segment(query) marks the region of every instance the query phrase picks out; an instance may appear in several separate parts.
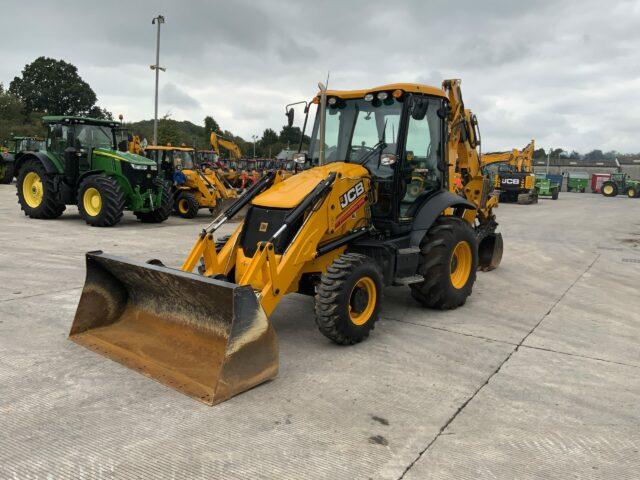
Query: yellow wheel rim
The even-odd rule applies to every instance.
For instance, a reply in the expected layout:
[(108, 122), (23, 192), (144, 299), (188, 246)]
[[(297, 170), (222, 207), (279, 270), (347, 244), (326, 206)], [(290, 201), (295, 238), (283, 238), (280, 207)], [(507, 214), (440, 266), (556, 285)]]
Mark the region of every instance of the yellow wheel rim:
[(371, 317), (375, 309), (377, 297), (376, 284), (370, 277), (362, 277), (354, 286), (350, 294), (349, 307), (349, 317), (352, 323), (359, 326), (365, 324)]
[(613, 187), (610, 185), (606, 185), (603, 190), (605, 194), (607, 194), (608, 195), (613, 193)]
[(450, 276), (451, 282), (454, 288), (459, 289), (463, 288), (469, 279), (471, 272), (473, 259), (471, 247), (467, 241), (460, 241), (455, 247), (452, 254), (450, 264)]
[(24, 177), (22, 189), (24, 199), (28, 206), (32, 208), (37, 208), (42, 202), (44, 193), (43, 192), (43, 185), (40, 176), (35, 172), (30, 172)]
[(634, 198), (636, 193), (635, 194), (635, 190), (631, 189), (629, 189), (628, 192), (627, 191), (629, 197)]
[(94, 217), (98, 216), (101, 210), (102, 206), (102, 201), (100, 193), (96, 188), (91, 187), (84, 191), (83, 198), (83, 206), (85, 211), (89, 216)]
[(183, 199), (180, 199), (178, 203), (178, 208), (180, 213), (185, 214), (188, 212), (189, 208), (189, 206), (187, 200)]

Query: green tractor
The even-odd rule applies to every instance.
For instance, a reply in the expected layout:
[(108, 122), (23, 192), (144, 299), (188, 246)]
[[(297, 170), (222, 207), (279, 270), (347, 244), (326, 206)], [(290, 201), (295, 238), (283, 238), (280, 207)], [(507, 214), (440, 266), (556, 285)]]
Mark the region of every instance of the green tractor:
[(601, 190), (602, 194), (606, 197), (613, 197), (619, 194), (625, 194), (631, 198), (636, 198), (640, 197), (640, 181), (636, 180), (630, 179), (627, 173), (612, 173), (610, 179), (602, 183)]
[(68, 205), (77, 205), (80, 215), (89, 225), (101, 227), (111, 226), (119, 222), (125, 209), (133, 211), (139, 220), (146, 223), (159, 223), (167, 219), (172, 211), (171, 186), (159, 175), (156, 163), (142, 156), (118, 150), (116, 146), (116, 133), (121, 124), (113, 121), (73, 116), (45, 116), (42, 121), (49, 130), (43, 150), (23, 152), (15, 161), (18, 200), (24, 213), (31, 218), (50, 219), (59, 217)]
[(587, 172), (567, 172), (567, 192), (577, 192), (584, 193), (589, 185), (590, 177)]
[(35, 152), (44, 149), (44, 139), (37, 137), (13, 136), (9, 143), (8, 151), (2, 155), (2, 161), (0, 161), (0, 184), (10, 184), (15, 176), (16, 175), (16, 171), (15, 167), (16, 163), (25, 152)]
[(553, 201), (558, 199), (560, 190), (560, 185), (556, 182), (554, 182), (544, 174), (536, 174), (535, 189), (538, 197), (551, 197)]

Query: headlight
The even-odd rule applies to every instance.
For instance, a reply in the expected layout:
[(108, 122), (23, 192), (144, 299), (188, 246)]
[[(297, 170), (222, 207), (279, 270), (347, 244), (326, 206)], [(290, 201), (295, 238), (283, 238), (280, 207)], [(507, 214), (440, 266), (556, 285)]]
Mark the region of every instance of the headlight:
[(365, 101), (372, 101), (374, 99), (374, 95), (371, 93), (369, 93), (365, 95), (364, 98)]
[(307, 155), (304, 153), (296, 153), (298, 154), (294, 154), (293, 159), (296, 163), (303, 165), (306, 163), (307, 159)]
[(388, 98), (388, 93), (386, 92), (380, 92), (377, 94), (377, 98), (380, 100), (384, 100)]
[(145, 170), (147, 169), (147, 165), (141, 164), (143, 165), (139, 164), (130, 163), (130, 165), (133, 169), (138, 170)]

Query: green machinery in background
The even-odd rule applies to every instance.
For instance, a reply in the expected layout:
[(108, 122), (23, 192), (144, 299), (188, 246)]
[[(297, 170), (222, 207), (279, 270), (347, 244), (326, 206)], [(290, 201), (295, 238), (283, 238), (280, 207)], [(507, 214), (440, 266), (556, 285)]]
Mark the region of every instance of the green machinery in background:
[(550, 197), (554, 200), (558, 199), (561, 186), (560, 184), (547, 177), (547, 175), (537, 173), (535, 181), (535, 190), (538, 197)]
[(610, 179), (602, 183), (601, 192), (605, 197), (611, 197), (616, 196), (619, 194), (625, 194), (631, 198), (636, 198), (640, 197), (640, 181), (629, 178), (627, 173), (617, 172), (619, 173), (612, 173)]
[(10, 184), (16, 175), (15, 164), (25, 152), (36, 152), (44, 148), (45, 138), (26, 136), (13, 136), (9, 143), (7, 152), (2, 154), (0, 165), (0, 184)]
[(43, 121), (48, 130), (46, 142), (39, 151), (22, 151), (15, 161), (18, 200), (25, 214), (31, 218), (48, 219), (60, 217), (67, 205), (77, 205), (81, 216), (89, 225), (102, 227), (111, 226), (119, 222), (125, 209), (132, 211), (141, 222), (156, 223), (166, 220), (172, 211), (171, 187), (158, 173), (158, 167), (154, 161), (127, 151), (121, 151), (116, 148), (116, 133), (121, 123), (108, 120), (71, 116), (45, 116)]
[(587, 172), (567, 172), (567, 192), (577, 192), (584, 193), (589, 185), (590, 177)]

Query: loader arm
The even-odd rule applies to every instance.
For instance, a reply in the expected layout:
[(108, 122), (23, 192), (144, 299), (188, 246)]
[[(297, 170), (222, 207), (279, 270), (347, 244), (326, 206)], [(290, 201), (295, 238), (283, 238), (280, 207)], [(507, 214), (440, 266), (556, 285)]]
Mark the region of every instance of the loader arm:
[(214, 132), (211, 132), (210, 137), (210, 142), (213, 149), (220, 156), (220, 151), (219, 147), (225, 148), (229, 153), (231, 157), (236, 160), (240, 160), (242, 156), (242, 152), (237, 144), (231, 140), (218, 135)]

